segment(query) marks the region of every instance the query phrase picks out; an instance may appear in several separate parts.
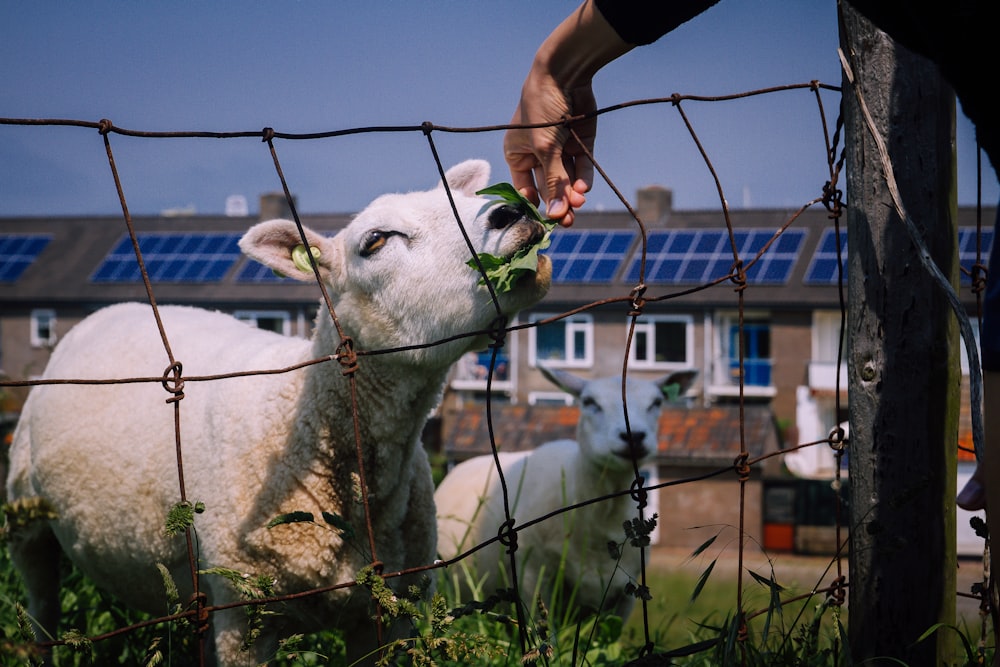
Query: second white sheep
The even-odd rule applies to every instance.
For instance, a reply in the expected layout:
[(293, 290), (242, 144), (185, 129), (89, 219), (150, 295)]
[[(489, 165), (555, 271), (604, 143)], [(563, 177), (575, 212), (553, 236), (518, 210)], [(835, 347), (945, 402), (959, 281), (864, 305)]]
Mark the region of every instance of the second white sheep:
[[(680, 395), (688, 390), (697, 371), (679, 371), (654, 381), (626, 380), (628, 426), (623, 405), (621, 377), (611, 377), (588, 381), (566, 372), (540, 369), (553, 382), (579, 399), (580, 413), (576, 440), (560, 440), (547, 443), (530, 452), (501, 452), (499, 456), (508, 490), (511, 516), (516, 517), (515, 527), (569, 505), (631, 488), (636, 468), (651, 460), (657, 449), (658, 421), (669, 385), (678, 385)], [(518, 531), (516, 552), (518, 583), (522, 599), (530, 602), (537, 593), (547, 605), (554, 601), (580, 609), (582, 613), (610, 612), (624, 619), (630, 614), (636, 599), (625, 590), (630, 579), (639, 575), (639, 549), (626, 545), (618, 563), (609, 555), (608, 542), (624, 542), (623, 523), (637, 516), (636, 503), (627, 494), (567, 512)], [(503, 493), (492, 455), (476, 457), (456, 466), (434, 492), (438, 515), (438, 550), (441, 557), (448, 560), (497, 535), (505, 519)], [(483, 597), (510, 586), (509, 555), (498, 541), (470, 555), (475, 593)]]

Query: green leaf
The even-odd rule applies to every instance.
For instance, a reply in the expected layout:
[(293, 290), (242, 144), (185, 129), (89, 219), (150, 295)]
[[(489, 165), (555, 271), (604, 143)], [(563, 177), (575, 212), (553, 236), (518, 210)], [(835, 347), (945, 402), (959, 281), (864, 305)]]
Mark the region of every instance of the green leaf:
[[(479, 280), (479, 285), (485, 285), (488, 279), (497, 293), (509, 292), (525, 273), (533, 273), (537, 271), (538, 263), (538, 251), (547, 248), (551, 242), (550, 234), (556, 225), (554, 221), (546, 219), (540, 214), (536, 207), (508, 183), (498, 183), (478, 191), (476, 195), (493, 195), (510, 204), (524, 208), (531, 217), (545, 226), (546, 232), (538, 243), (528, 248), (521, 249), (509, 258), (496, 256), (489, 253), (479, 253), (476, 259), (468, 260), (467, 265), (478, 271), (481, 263), (485, 276)], [(484, 208), (492, 206), (494, 202), (490, 202)]]
[(688, 558), (693, 558), (697, 556), (702, 553), (712, 545), (719, 535), (717, 534), (707, 540), (696, 549)]
[(324, 511), (322, 513), (322, 517), (326, 523), (341, 531), (341, 536), (345, 539), (351, 539), (356, 535), (352, 525), (340, 515)]
[(509, 183), (503, 182), (485, 187), (475, 193), (480, 196), (489, 195), (498, 196), (504, 201), (514, 205), (523, 206), (531, 215), (536, 220), (542, 222), (546, 222), (536, 207)]
[(705, 571), (701, 574), (691, 595), (690, 600), (692, 602), (699, 596), (710, 575), (718, 559), (713, 559), (713, 560)]
[(279, 525), (306, 522), (314, 522), (314, 516), (312, 513), (303, 511), (295, 511), (280, 515), (274, 518), (267, 524), (267, 528), (272, 528)]
[(773, 577), (768, 578), (751, 570), (747, 569), (747, 571), (751, 576), (754, 579), (760, 584), (770, 589), (780, 591), (785, 589), (777, 583)]

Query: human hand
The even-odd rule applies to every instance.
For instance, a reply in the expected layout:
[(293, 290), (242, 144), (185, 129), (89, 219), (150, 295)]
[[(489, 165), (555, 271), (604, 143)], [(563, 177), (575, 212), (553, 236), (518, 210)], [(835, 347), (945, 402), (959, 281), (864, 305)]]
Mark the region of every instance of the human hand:
[[(585, 194), (593, 185), (593, 165), (587, 155), (593, 151), (596, 134), (596, 117), (572, 124), (578, 141), (564, 124), (535, 128), (512, 128), (504, 135), (504, 155), (509, 167), (513, 186), (537, 206), (544, 194), (546, 205), (546, 216), (567, 227), (573, 223), (575, 210), (586, 202)], [(566, 92), (549, 76), (533, 71), (525, 81), (520, 101), (511, 120), (511, 125), (527, 125), (547, 123), (569, 117), (582, 115), (596, 110), (596, 101), (589, 83)]]
[(592, 186), (594, 166), (586, 154), (593, 152), (597, 121), (595, 115), (572, 125), (577, 141), (561, 121), (597, 111), (592, 85), (593, 76), (605, 65), (634, 47), (622, 40), (590, 0), (584, 0), (583, 4), (554, 29), (539, 47), (522, 88), (520, 100), (512, 120), (511, 125), (557, 124), (538, 128), (512, 128), (504, 135), (504, 154), (510, 170), (512, 185), (537, 206), (545, 197), (547, 217), (567, 227), (573, 223), (575, 210), (586, 202), (585, 194)]

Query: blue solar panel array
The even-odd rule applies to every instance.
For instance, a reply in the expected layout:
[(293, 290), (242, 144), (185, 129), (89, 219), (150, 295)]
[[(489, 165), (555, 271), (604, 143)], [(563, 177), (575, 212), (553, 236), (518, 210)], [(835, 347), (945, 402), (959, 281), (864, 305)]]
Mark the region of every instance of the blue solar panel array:
[(611, 283), (628, 254), (637, 233), (633, 230), (568, 230), (556, 229), (551, 236), (551, 245), (544, 252), (552, 262), (554, 283)]
[[(825, 229), (806, 273), (804, 283), (814, 285), (832, 285), (837, 283), (839, 276), (837, 269), (837, 247), (835, 229)], [(958, 239), (959, 261), (962, 268), (969, 272), (976, 262), (977, 254), (976, 250), (978, 230), (972, 227), (963, 227), (958, 229)], [(986, 264), (994, 239), (994, 230), (984, 229), (981, 236), (981, 246), (980, 255), (982, 262)], [(840, 237), (841, 254), (843, 263), (843, 274), (846, 280), (848, 250), (846, 230), (841, 230)], [(964, 271), (960, 276), (960, 285), (967, 286), (971, 285), (971, 278)]]
[(33, 234), (0, 235), (0, 282), (12, 283), (17, 281), (28, 267), (35, 261), (51, 240), (51, 235)]
[[(241, 235), (236, 233), (172, 233), (138, 233), (137, 239), (151, 281), (170, 283), (199, 283), (220, 281), (242, 255), (237, 243)], [(141, 281), (141, 275), (130, 238), (126, 236), (110, 251), (91, 277), (92, 282), (105, 283), (136, 282)]]
[(282, 283), (286, 282), (291, 283), (298, 282), (293, 279), (281, 276), (265, 265), (249, 258), (236, 274), (236, 281), (242, 283)]
[[(806, 285), (835, 285), (838, 281), (841, 274), (838, 272), (837, 257), (837, 238), (836, 229), (829, 228), (824, 230), (810, 263), (803, 281)], [(843, 275), (846, 281), (847, 261), (847, 237), (846, 230), (841, 229), (839, 234), (841, 257), (843, 264)]]
[[(730, 274), (733, 263), (733, 253), (728, 231), (724, 229), (702, 230), (676, 229), (653, 231), (648, 236), (645, 282), (673, 284), (704, 284)], [(807, 232), (801, 229), (788, 229), (781, 233), (758, 261), (748, 266), (758, 253), (775, 235), (775, 229), (739, 229), (734, 232), (735, 243), (740, 257), (747, 266), (747, 280), (750, 285), (780, 285), (787, 284)], [(626, 277), (628, 282), (638, 282), (640, 275), (641, 255), (638, 251), (630, 262)]]

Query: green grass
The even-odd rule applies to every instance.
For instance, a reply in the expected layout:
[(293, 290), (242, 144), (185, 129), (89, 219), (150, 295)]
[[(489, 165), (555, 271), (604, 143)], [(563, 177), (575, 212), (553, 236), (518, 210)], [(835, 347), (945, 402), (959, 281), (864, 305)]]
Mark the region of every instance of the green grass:
[[(746, 641), (736, 643), (736, 584), (733, 565), (710, 568), (715, 562), (707, 552), (682, 567), (666, 566), (662, 555), (653, 552), (646, 582), (652, 595), (643, 614), (642, 602), (624, 625), (614, 618), (576, 619), (570, 611), (530, 603), (525, 610), (527, 622), (524, 629), (530, 660), (525, 663), (516, 613), (511, 601), (487, 600), (475, 588), (475, 576), (461, 564), (436, 571), (438, 593), (432, 601), (400, 606), (400, 618), (394, 622), (406, 624), (411, 642), (399, 645), (390, 665), (407, 659), (416, 665), (540, 665), (610, 667), (637, 657), (648, 636), (656, 653), (675, 651), (701, 643), (701, 650), (674, 660), (673, 664), (685, 667), (733, 664), (834, 666), (850, 664), (842, 649), (847, 611), (824, 604), (823, 597), (777, 606), (774, 594), (779, 592), (767, 571), (743, 576), (743, 609), (748, 613), (765, 610), (749, 620)], [(196, 649), (191, 629), (181, 623), (146, 628), (76, 649), (58, 647), (55, 653), (59, 665), (119, 664), (184, 666), (195, 663)], [(145, 617), (120, 606), (67, 564), (63, 590), (64, 628), (76, 628), (82, 636), (93, 636), (134, 623)], [(16, 605), (26, 597), (4, 549), (0, 549), (0, 665), (28, 665), (27, 643), (17, 641), (21, 632)], [(283, 646), (273, 665), (344, 665), (342, 640), (336, 632), (294, 638)], [(943, 632), (958, 632), (962, 638), (955, 664), (977, 664), (978, 619), (961, 619), (957, 627), (936, 628)], [(818, 582), (783, 581), (780, 568), (777, 578), (784, 596), (803, 592)], [(461, 593), (463, 582), (472, 582), (473, 594)], [(383, 595), (377, 579), (371, 583), (376, 594)]]

